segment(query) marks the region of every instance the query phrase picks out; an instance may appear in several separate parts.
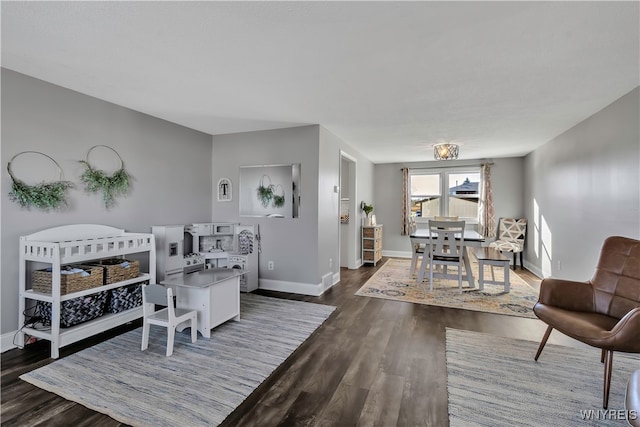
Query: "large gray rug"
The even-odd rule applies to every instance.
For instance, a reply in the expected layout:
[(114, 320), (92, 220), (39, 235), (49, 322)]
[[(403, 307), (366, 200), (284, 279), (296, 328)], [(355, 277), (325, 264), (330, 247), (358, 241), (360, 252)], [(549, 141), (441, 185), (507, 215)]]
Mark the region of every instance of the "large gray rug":
[(271, 298), (243, 293), (241, 300), (241, 320), (228, 322), (214, 329), (210, 339), (199, 337), (196, 343), (191, 343), (188, 331), (176, 334), (173, 357), (165, 357), (166, 329), (153, 326), (148, 351), (140, 352), (141, 328), (124, 334), (59, 360), (21, 376), (21, 379), (99, 412), (104, 413), (121, 422), (136, 426), (217, 426), (300, 345), (328, 318), (335, 308), (330, 306)]
[(446, 329), (446, 358), (447, 364), (450, 426), (530, 426), (534, 427), (553, 426), (588, 426), (627, 425), (626, 421), (620, 421), (624, 416), (624, 398), (627, 381), (634, 370), (640, 368), (640, 357), (614, 352), (609, 412), (602, 409), (603, 366), (600, 362), (600, 350), (592, 348), (571, 348), (547, 343), (538, 361), (533, 360), (539, 343), (494, 336), (483, 333)]

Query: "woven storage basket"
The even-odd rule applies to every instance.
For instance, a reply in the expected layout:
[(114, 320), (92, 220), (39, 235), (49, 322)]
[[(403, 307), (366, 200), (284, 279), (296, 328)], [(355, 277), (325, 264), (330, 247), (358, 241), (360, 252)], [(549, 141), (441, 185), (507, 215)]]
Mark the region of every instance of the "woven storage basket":
[(142, 305), (142, 284), (148, 284), (148, 281), (142, 283), (126, 286), (116, 288), (109, 291), (109, 298), (106, 311), (110, 313), (117, 313), (131, 309)]
[[(104, 312), (105, 305), (108, 295), (108, 291), (103, 291), (95, 294), (63, 301), (61, 303), (60, 327), (69, 327), (102, 316)], [(38, 301), (36, 308), (36, 314), (42, 317), (42, 323), (45, 325), (51, 325), (52, 309), (52, 304), (48, 302)]]
[[(61, 274), (61, 291), (61, 295), (86, 290), (103, 285), (103, 269), (99, 267), (88, 265), (69, 265), (62, 267), (62, 270), (69, 270), (77, 268), (82, 269), (83, 272), (68, 274)], [(35, 270), (32, 275), (32, 289), (37, 292), (48, 293), (52, 293), (52, 269)], [(87, 276), (84, 272), (89, 273)]]
[(98, 265), (104, 269), (104, 284), (106, 285), (136, 278), (139, 276), (139, 261), (135, 260), (128, 260), (120, 258), (111, 258), (109, 259), (104, 259), (99, 261)]

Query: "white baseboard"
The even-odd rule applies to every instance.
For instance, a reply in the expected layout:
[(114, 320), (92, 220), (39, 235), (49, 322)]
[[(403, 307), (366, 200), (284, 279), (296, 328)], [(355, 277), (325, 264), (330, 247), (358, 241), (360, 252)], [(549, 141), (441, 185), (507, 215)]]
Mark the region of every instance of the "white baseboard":
[(391, 251), (387, 250), (387, 251), (383, 250), (382, 255), (387, 257), (408, 258), (412, 258), (412, 254), (411, 251)]
[(540, 278), (544, 278), (544, 275), (541, 269), (537, 266), (524, 260), (524, 267)]
[(262, 289), (274, 291), (294, 293), (298, 294), (314, 296), (320, 296), (324, 291), (324, 287), (322, 283), (315, 284), (311, 284), (268, 279), (259, 279), (259, 288)]
[(340, 280), (340, 273), (339, 271), (333, 274), (332, 284), (332, 287), (336, 285)]
[(14, 342), (14, 337), (17, 332), (18, 331), (13, 331), (1, 335), (0, 338), (0, 352), (2, 352), (3, 353), (16, 347), (13, 342)]

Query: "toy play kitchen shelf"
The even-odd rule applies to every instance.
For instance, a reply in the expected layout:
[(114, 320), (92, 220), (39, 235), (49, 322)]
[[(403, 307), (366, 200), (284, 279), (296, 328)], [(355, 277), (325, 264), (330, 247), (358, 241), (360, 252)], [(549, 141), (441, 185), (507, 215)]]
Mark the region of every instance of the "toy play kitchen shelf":
[[(51, 304), (51, 327), (46, 329), (27, 327), (21, 328), (17, 336), (19, 348), (24, 345), (25, 335), (31, 336), (51, 341), (51, 358), (59, 358), (59, 348), (142, 317), (142, 306), (116, 313), (104, 314), (98, 318), (62, 329), (60, 323), (62, 302), (76, 298), (89, 296), (120, 287), (145, 282), (155, 283), (155, 264), (156, 260), (154, 235), (146, 233), (128, 233), (121, 229), (95, 224), (79, 224), (51, 228), (20, 238), (19, 271), (19, 326), (25, 325), (26, 320), (25, 311), (28, 301), (36, 302), (41, 301)], [(86, 264), (100, 259), (118, 257), (136, 253), (148, 253), (150, 273), (141, 273), (138, 277), (63, 295), (61, 291), (61, 267), (71, 264)], [(38, 292), (27, 288), (27, 268), (30, 262), (46, 263), (51, 265), (52, 287), (51, 293)]]

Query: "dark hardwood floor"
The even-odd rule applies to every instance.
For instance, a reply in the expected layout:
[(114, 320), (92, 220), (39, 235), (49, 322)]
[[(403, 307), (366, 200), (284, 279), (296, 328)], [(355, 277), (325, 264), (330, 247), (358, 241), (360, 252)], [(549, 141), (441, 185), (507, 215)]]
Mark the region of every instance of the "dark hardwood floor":
[[(464, 329), (538, 341), (544, 332), (546, 326), (538, 320), (399, 302), (353, 295), (383, 263), (379, 263), (376, 267), (366, 266), (356, 270), (342, 269), (340, 282), (320, 297), (315, 297), (260, 291), (264, 295), (337, 306), (330, 318), (228, 417), (222, 425), (231, 426), (448, 426), (447, 383), (445, 356), (445, 328)], [(40, 341), (21, 350), (13, 349), (1, 355), (1, 418), (3, 426), (121, 426), (119, 422), (26, 383), (18, 378), (21, 374), (50, 363), (48, 342)], [(61, 358), (140, 325), (135, 323), (61, 349)], [(516, 269), (517, 274), (535, 287), (541, 280), (526, 270)], [(560, 334), (551, 337), (550, 342), (564, 343)]]

